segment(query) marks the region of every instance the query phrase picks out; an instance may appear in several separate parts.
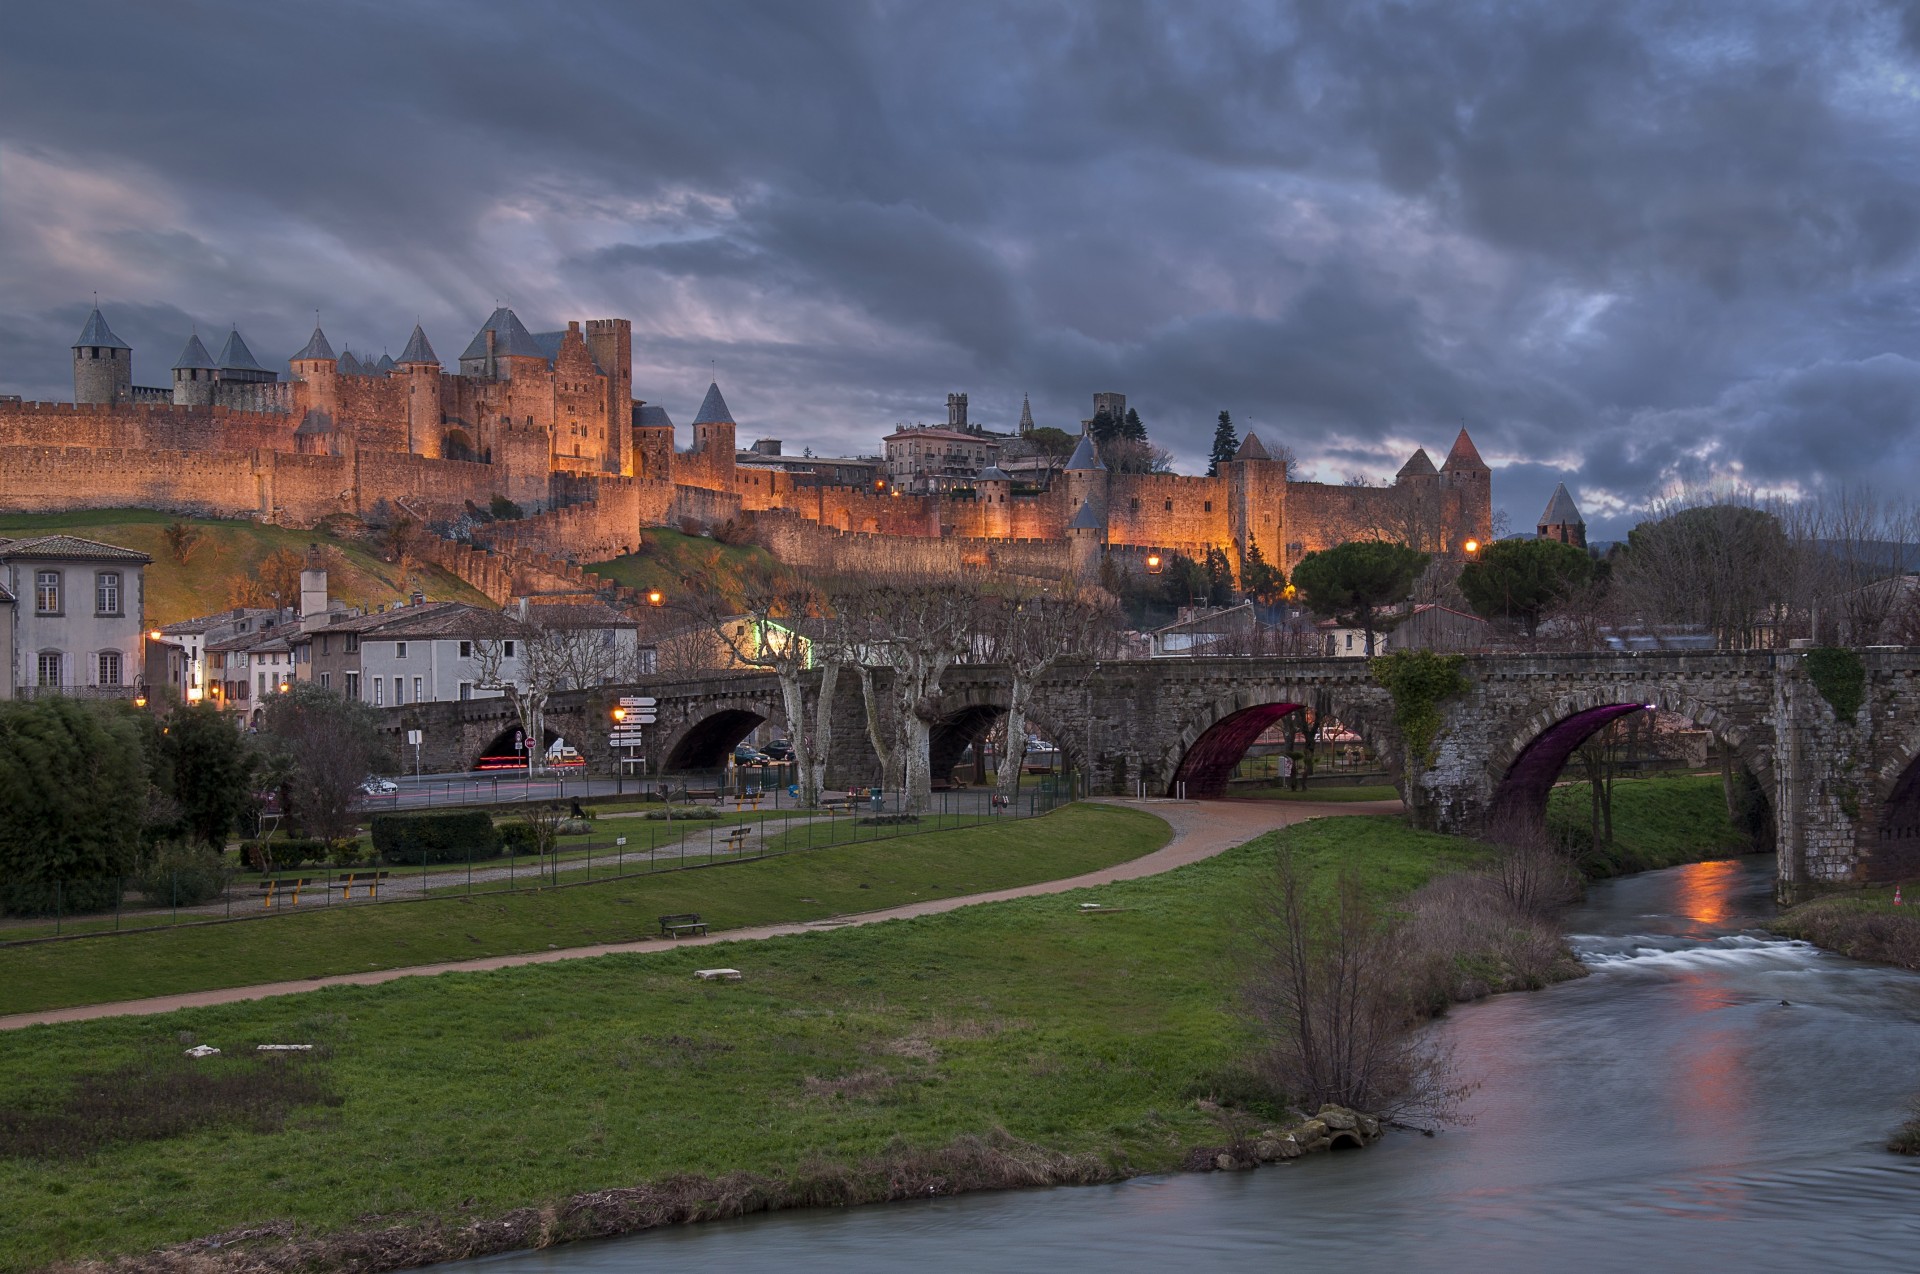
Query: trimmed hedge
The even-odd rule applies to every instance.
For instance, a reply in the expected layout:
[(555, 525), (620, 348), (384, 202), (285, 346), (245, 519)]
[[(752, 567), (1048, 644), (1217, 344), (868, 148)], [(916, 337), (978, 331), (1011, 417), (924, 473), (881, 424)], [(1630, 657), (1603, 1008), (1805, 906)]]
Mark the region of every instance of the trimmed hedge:
[(388, 864), (413, 865), (448, 863), (496, 857), (501, 851), (501, 838), (487, 812), (472, 809), (381, 814), (373, 816), (369, 827), (375, 852)]
[(533, 827), (517, 822), (503, 825), (498, 830), (503, 852), (515, 855), (532, 854), (536, 851), (536, 840)]

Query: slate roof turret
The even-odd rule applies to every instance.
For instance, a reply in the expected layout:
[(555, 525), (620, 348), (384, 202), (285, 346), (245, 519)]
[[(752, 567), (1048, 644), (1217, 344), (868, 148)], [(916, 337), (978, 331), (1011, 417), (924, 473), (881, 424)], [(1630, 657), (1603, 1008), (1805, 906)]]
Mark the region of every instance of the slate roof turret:
[(335, 353), (320, 327), (317, 324), (307, 343), (300, 351), (293, 355), (291, 361), (310, 360), (324, 360), (331, 361), (335, 359)]
[(716, 423), (736, 424), (716, 382), (711, 383), (698, 412), (692, 423), (696, 425)]
[(1397, 473), (1396, 478), (1436, 476), (1438, 472), (1424, 448), (1418, 448)]
[(343, 349), (337, 361), (337, 372), (342, 375), (364, 375), (364, 367), (356, 355), (349, 349)]
[(1083, 432), (1065, 468), (1067, 472), (1078, 471), (1103, 471), (1105, 467), (1099, 456), (1090, 434)]
[(1442, 467), (1442, 472), (1450, 474), (1463, 472), (1490, 473), (1490, 469), (1483, 461), (1464, 427), (1460, 431)]
[(408, 364), (439, 365), (439, 361), (432, 348), (421, 326), (417, 322), (398, 361), (402, 365)]
[(1068, 530), (1103, 530), (1103, 523), (1095, 511), (1092, 502), (1088, 501), (1082, 504), (1068, 523)]
[(489, 330), (495, 333), (495, 357), (533, 357), (546, 360), (548, 356), (537, 341), (510, 308), (502, 306), (496, 309), (462, 353), (461, 360), (484, 359), (487, 353), (485, 336)]
[(225, 371), (265, 372), (268, 370), (257, 362), (245, 342), (234, 328), (225, 344), (219, 358), (219, 369)]
[(192, 334), (172, 370), (218, 370), (218, 366), (212, 359), (196, 334)]
[(675, 426), (662, 406), (650, 403), (641, 405), (635, 413), (633, 424), (640, 427), (662, 427), (672, 431)]
[(383, 352), (382, 356), (374, 366), (375, 370), (382, 372), (388, 372), (393, 370), (396, 366), (394, 361), (390, 356)]
[(1564, 483), (1558, 483), (1538, 522), (1540, 526), (1585, 526), (1584, 519)]
[(132, 349), (111, 331), (99, 309), (95, 307), (90, 313), (81, 333), (74, 343), (73, 348), (95, 347), (100, 348)]
[(1011, 482), (1011, 477), (996, 465), (990, 464), (976, 475), (978, 481), (990, 481)]
[(1271, 460), (1271, 456), (1250, 429), (1241, 442), (1234, 456), (1234, 461), (1261, 460)]

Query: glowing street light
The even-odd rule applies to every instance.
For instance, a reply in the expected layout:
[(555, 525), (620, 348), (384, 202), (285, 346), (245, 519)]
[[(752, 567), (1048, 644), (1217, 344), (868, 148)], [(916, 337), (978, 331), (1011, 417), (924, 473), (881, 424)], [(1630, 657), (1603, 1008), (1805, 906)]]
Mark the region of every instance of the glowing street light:
[(1146, 570), (1151, 575), (1158, 575), (1162, 573), (1163, 567), (1163, 559), (1158, 553), (1150, 553), (1146, 559)]
[(1481, 546), (1478, 539), (1470, 539), (1466, 540), (1463, 546), (1465, 553), (1470, 557), (1477, 554)]
[(664, 595), (661, 589), (657, 588), (653, 588), (648, 590), (646, 597), (648, 604), (656, 607), (662, 605), (664, 600)]

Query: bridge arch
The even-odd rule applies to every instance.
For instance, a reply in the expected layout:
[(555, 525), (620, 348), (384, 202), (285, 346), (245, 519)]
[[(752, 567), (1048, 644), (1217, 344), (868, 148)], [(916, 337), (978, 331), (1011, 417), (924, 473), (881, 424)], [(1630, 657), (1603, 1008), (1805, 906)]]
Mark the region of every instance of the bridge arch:
[(761, 701), (742, 698), (707, 703), (667, 740), (661, 751), (663, 773), (722, 768), (735, 747), (760, 725), (771, 718), (771, 705)]
[(1576, 750), (1605, 726), (1639, 711), (1663, 711), (1687, 719), (1730, 747), (1767, 796), (1771, 820), (1774, 780), (1770, 742), (1718, 709), (1712, 702), (1670, 686), (1612, 684), (1563, 695), (1535, 708), (1489, 757), (1488, 772), (1492, 793), (1486, 825), (1494, 837), (1526, 835), (1544, 825), (1548, 794)]
[[(985, 737), (1009, 711), (1007, 687), (991, 685), (973, 685), (947, 692), (942, 701), (943, 714), (932, 727), (929, 750), (929, 772), (938, 780), (951, 773), (968, 746)], [(1063, 765), (1077, 771), (1084, 765), (1083, 749), (1071, 747), (1043, 704), (1030, 701), (1025, 713), (1026, 725), (1041, 731), (1060, 748)]]
[[(1877, 883), (1907, 879), (1920, 874), (1920, 728), (1907, 732), (1875, 773), (1873, 815), (1859, 876), (1862, 881)], [(1835, 798), (1846, 800), (1849, 794), (1834, 793)]]
[[(526, 768), (526, 752), (516, 748), (516, 739), (524, 735), (516, 717), (492, 736), (475, 757), (470, 767), (471, 771), (499, 771)], [(543, 727), (542, 754), (563, 736), (549, 724)]]
[(1222, 796), (1230, 776), (1247, 750), (1270, 726), (1298, 708), (1312, 709), (1319, 698), (1333, 717), (1356, 734), (1379, 755), (1385, 756), (1376, 742), (1378, 731), (1364, 707), (1323, 687), (1297, 686), (1247, 687), (1217, 698), (1188, 720), (1174, 744), (1163, 753), (1155, 773), (1166, 776), (1165, 794), (1204, 798)]

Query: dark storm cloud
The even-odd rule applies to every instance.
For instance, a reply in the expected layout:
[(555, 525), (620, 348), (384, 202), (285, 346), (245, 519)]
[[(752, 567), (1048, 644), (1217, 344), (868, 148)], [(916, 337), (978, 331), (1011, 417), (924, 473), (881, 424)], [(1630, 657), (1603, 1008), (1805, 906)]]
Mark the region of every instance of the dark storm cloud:
[(1188, 468), (1199, 465), (1222, 406), (1325, 478), (1392, 474), (1415, 444), (1440, 457), (1462, 423), (1501, 472), (1494, 489), (1516, 527), (1529, 527), (1555, 481), (1567, 480), (1607, 536), (1664, 485), (1729, 479), (1780, 490), (1868, 477), (1901, 488), (1920, 480), (1913, 259), (1920, 239), (1914, 132), (1920, 6), (1860, 1), (1724, 6), (1421, 3), (781, 4), (266, 6), (204, 2), (170, 7), (69, 3), (12, 14), (0, 50), (0, 391), (66, 396), (66, 348), (96, 288), (144, 383), (160, 384), (187, 331), (239, 325), (264, 359), (298, 348), (318, 308), (337, 347), (396, 348), (417, 315), (451, 358), (495, 302), (511, 303), (536, 330), (603, 313), (635, 318), (636, 393), (687, 419), (714, 364), (744, 429), (827, 450), (870, 450), (896, 420), (939, 419), (948, 389), (969, 390), (976, 418), (1010, 425), (1028, 391), (1040, 422), (1074, 427), (1097, 389), (1122, 389)]

